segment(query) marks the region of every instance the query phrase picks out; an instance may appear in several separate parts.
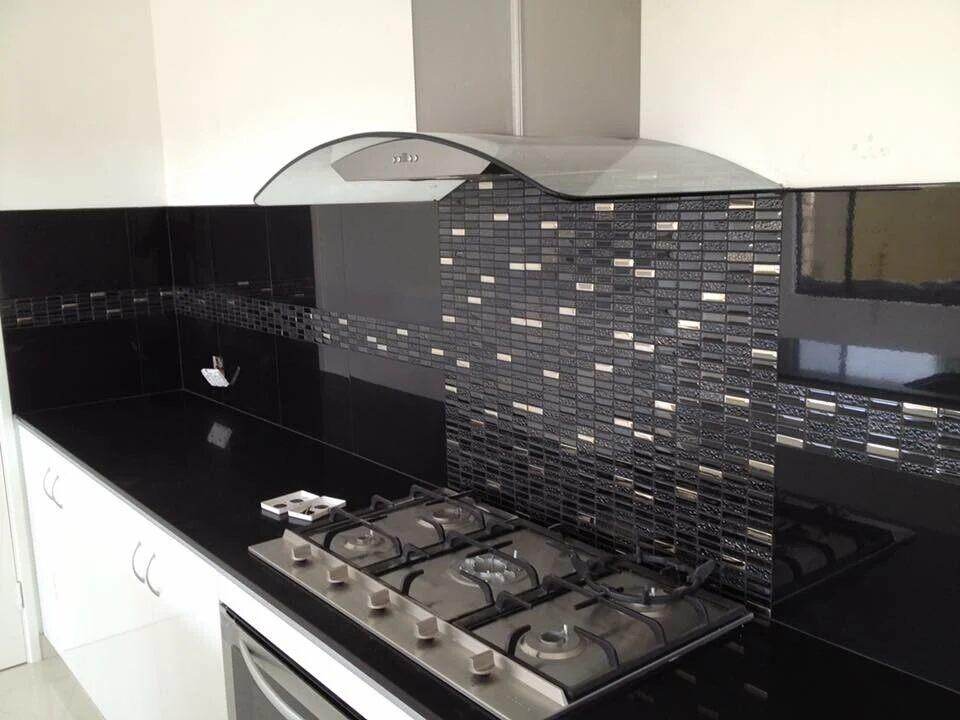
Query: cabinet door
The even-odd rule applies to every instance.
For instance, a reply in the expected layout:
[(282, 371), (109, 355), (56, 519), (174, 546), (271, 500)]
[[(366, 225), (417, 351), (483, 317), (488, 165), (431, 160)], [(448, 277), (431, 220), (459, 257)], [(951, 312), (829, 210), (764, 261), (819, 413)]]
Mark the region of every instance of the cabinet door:
[(53, 453), (29, 432), (21, 429), (20, 434), (21, 454), (27, 498), (30, 527), (34, 555), (43, 634), (54, 647), (59, 649), (60, 643), (59, 629), (62, 625), (59, 614), (53, 564), (55, 560), (54, 550), (58, 544), (57, 537), (58, 527), (56, 515), (57, 507), (47, 493), (52, 480), (55, 476)]
[(56, 587), (60, 603), (58, 611), (64, 627), (58, 650), (65, 657), (72, 649), (135, 630), (155, 620), (152, 599), (142, 581), (149, 557), (144, 538), (136, 534), (136, 513), (129, 506), (74, 465), (58, 467), (59, 479), (52, 493), (61, 507), (56, 567)]
[(155, 700), (160, 691), (151, 660), (150, 628), (156, 617), (154, 599), (138, 576), (143, 578), (149, 558), (145, 543), (137, 535), (136, 512), (77, 467), (64, 461), (57, 469), (61, 476), (52, 492), (59, 505), (58, 540), (55, 562), (58, 624), (61, 629), (55, 647), (106, 720), (157, 720), (160, 716)]
[(156, 699), (162, 720), (192, 720), (225, 719), (227, 715), (220, 629), (219, 603), (215, 574), (203, 561), (174, 539), (155, 527), (148, 541), (153, 559), (147, 578), (147, 587), (154, 596), (160, 618), (150, 629), (154, 668), (162, 692)]

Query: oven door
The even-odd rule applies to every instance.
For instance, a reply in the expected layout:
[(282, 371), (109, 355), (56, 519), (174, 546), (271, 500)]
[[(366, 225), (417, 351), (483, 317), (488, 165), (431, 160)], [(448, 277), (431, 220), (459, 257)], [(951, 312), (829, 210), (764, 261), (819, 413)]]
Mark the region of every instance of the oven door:
[(234, 720), (364, 720), (336, 698), (330, 691), (308, 676), (226, 607), (221, 607), (221, 619), (229, 719)]

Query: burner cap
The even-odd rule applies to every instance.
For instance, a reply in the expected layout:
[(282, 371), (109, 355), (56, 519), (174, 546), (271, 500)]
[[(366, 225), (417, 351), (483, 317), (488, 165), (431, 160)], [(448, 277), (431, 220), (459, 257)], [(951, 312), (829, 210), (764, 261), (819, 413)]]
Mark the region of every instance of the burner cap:
[(518, 647), (526, 654), (540, 659), (551, 660), (567, 660), (580, 654), (585, 649), (580, 634), (565, 624), (558, 628), (534, 628), (526, 632), (521, 639)]
[(458, 505), (448, 504), (442, 504), (433, 509), (432, 514), (433, 519), (442, 525), (444, 525), (463, 522), (464, 517), (464, 512), (462, 507)]
[(488, 583), (495, 583), (499, 585), (512, 585), (528, 579), (528, 572), (518, 563), (512, 562), (507, 558), (491, 552), (486, 552), (479, 555), (469, 557), (456, 561), (451, 569), (455, 578), (467, 584), (474, 584), (469, 578), (464, 576), (464, 572)]
[(381, 545), (385, 542), (385, 538), (379, 533), (369, 528), (364, 527), (344, 534), (344, 547), (350, 550), (357, 551), (364, 551), (371, 550)]
[(473, 513), (468, 509), (459, 504), (446, 501), (426, 506), (425, 511), (418, 519), (422, 525), (439, 525), (446, 531), (461, 531), (465, 532), (476, 527), (476, 519)]

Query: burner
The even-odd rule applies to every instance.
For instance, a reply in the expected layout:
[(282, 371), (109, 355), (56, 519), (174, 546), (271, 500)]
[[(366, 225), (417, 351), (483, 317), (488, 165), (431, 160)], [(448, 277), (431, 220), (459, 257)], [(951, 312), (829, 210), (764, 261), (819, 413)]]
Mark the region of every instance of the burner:
[(473, 584), (472, 580), (463, 574), (466, 573), (485, 582), (502, 586), (515, 584), (528, 579), (528, 573), (520, 564), (512, 562), (506, 557), (490, 552), (485, 552), (481, 554), (469, 557), (454, 562), (451, 571), (455, 578), (466, 584)]
[(343, 544), (346, 549), (353, 551), (367, 551), (377, 548), (387, 542), (383, 536), (372, 529), (364, 527), (348, 533), (344, 533)]
[(422, 526), (432, 526), (439, 525), (447, 532), (454, 531), (469, 532), (475, 530), (476, 516), (460, 505), (444, 502), (424, 508), (427, 514), (423, 514), (417, 519)]
[(526, 654), (536, 658), (547, 660), (567, 660), (580, 654), (584, 648), (580, 634), (575, 629), (571, 632), (569, 625), (564, 624), (559, 628), (553, 628), (541, 630), (531, 629), (524, 634), (518, 646)]
[(433, 519), (442, 525), (455, 524), (462, 522), (464, 513), (462, 507), (457, 505), (442, 505), (433, 510), (432, 515)]

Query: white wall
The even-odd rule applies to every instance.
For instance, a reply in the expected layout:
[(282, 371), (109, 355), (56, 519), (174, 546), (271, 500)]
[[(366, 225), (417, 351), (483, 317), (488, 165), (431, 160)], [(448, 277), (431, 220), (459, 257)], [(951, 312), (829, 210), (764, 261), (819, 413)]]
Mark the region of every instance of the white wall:
[(954, 0), (754, 0), (707, 2), (701, 0), (642, 0), (641, 136), (683, 143), (723, 156), (784, 184), (797, 187), (838, 184), (960, 181), (960, 2)]
[(168, 204), (249, 204), (257, 190), (284, 164), (311, 147), (339, 136), (370, 129), (415, 130), (412, 29), (410, 0), (202, 0), (153, 0), (152, 7), (166, 176), (166, 192)]
[[(369, 129), (415, 129), (415, 104), (410, 0), (87, 0), (3, 0), (0, 4), (0, 209), (169, 204), (248, 203), (265, 180), (295, 155), (328, 138)], [(960, 180), (960, 4), (955, 0), (738, 0), (642, 0), (641, 134), (718, 153), (790, 186)]]
[(154, 205), (164, 203), (162, 152), (149, 6), (147, 0), (1, 0), (0, 5), (0, 209)]

